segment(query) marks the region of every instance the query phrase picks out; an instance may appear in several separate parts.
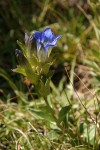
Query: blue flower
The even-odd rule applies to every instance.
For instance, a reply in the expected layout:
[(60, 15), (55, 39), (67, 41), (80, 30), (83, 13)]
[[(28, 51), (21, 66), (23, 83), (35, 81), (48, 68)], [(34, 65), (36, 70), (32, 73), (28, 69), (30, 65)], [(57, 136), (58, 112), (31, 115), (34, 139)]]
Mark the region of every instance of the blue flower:
[(37, 50), (38, 52), (42, 49), (41, 48), (45, 51), (43, 52), (48, 52), (48, 49), (51, 48), (55, 47), (58, 40), (61, 36), (62, 35), (59, 35), (56, 37), (50, 28), (46, 28), (43, 32), (36, 31), (34, 34), (33, 40), (36, 40), (37, 44)]

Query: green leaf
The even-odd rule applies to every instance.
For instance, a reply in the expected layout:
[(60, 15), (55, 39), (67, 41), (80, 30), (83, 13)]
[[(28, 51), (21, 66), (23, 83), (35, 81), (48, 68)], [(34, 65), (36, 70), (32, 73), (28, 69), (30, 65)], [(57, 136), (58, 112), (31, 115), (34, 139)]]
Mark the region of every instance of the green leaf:
[(62, 107), (62, 108), (59, 113), (59, 117), (58, 122), (61, 123), (64, 119), (66, 115), (70, 110), (71, 109), (71, 105), (66, 106)]
[(48, 97), (46, 96), (50, 94), (50, 79), (47, 79), (45, 85), (41, 79), (37, 88), (40, 95), (44, 97)]
[(37, 84), (38, 80), (38, 76), (39, 78), (38, 74), (35, 73), (28, 61), (26, 61), (26, 65), (25, 63), (24, 67), (27, 78), (30, 80), (31, 83), (36, 84)]
[(25, 71), (25, 73), (27, 77), (30, 81), (32, 83), (36, 85), (37, 84), (39, 75), (35, 73), (33, 67), (32, 69), (31, 65), (25, 57), (24, 64), (22, 64), (22, 66)]
[(96, 125), (93, 124), (89, 126), (88, 124), (84, 123), (83, 126), (84, 124), (83, 128), (84, 126), (83, 137), (84, 138), (85, 138), (87, 142), (88, 142), (92, 145), (95, 139)]
[(49, 131), (47, 135), (50, 140), (58, 140), (59, 136), (54, 130), (51, 130), (50, 133)]
[(30, 61), (29, 59), (31, 66), (32, 64), (32, 68), (36, 68), (36, 65), (37, 67), (39, 63), (37, 57), (33, 54), (30, 59)]
[(33, 71), (31, 68), (25, 68), (26, 75), (27, 77), (30, 81), (32, 83), (36, 85), (38, 81), (39, 76), (34, 72)]
[(17, 68), (11, 70), (14, 72), (22, 74), (25, 76), (26, 76), (26, 73), (24, 68), (18, 65)]
[(31, 109), (31, 111), (39, 117), (39, 118), (44, 119), (50, 122), (55, 123), (53, 117), (51, 115), (40, 110), (35, 110)]
[(51, 79), (54, 73), (54, 70), (50, 70), (46, 76), (47, 78)]
[(53, 63), (46, 63), (40, 68), (42, 69), (42, 73), (46, 75), (49, 71), (49, 69), (52, 64)]
[(45, 92), (46, 96), (50, 94), (50, 79), (47, 79), (45, 85)]
[(24, 59), (22, 63), (20, 63), (20, 66), (19, 66), (15, 69), (13, 71), (20, 73), (27, 77), (30, 81), (31, 83), (36, 85), (37, 84), (39, 75), (35, 73), (33, 67), (32, 69), (31, 65), (25, 57), (23, 55), (23, 59)]
[(17, 43), (21, 49), (25, 57), (27, 54), (27, 50), (24, 44), (23, 44), (19, 41), (17, 39)]

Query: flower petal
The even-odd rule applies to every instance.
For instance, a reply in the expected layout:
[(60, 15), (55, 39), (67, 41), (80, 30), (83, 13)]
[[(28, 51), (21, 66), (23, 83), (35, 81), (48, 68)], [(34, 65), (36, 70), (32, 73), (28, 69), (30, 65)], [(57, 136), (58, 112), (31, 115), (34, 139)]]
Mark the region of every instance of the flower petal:
[(61, 38), (62, 35), (58, 35), (54, 40), (56, 40), (57, 43), (57, 40)]
[(51, 29), (50, 28), (46, 28), (42, 33), (41, 40), (42, 44), (44, 42), (52, 42), (54, 40), (55, 36)]
[(62, 35), (60, 35), (56, 37), (53, 41), (54, 42), (48, 43), (45, 45), (44, 46), (44, 50), (47, 51), (48, 49), (48, 48), (57, 46), (56, 45), (56, 43), (61, 36)]
[(34, 39), (38, 42), (42, 41), (41, 40), (41, 32), (37, 31), (36, 31), (34, 35)]
[(25, 45), (28, 41), (29, 37), (27, 33), (25, 33), (25, 38), (24, 36)]
[(48, 43), (50, 44), (46, 44), (44, 47), (44, 49), (47, 53), (49, 47), (50, 48), (57, 46), (55, 45), (57, 44)]
[(41, 47), (42, 46), (40, 42), (37, 42), (37, 50), (40, 51)]

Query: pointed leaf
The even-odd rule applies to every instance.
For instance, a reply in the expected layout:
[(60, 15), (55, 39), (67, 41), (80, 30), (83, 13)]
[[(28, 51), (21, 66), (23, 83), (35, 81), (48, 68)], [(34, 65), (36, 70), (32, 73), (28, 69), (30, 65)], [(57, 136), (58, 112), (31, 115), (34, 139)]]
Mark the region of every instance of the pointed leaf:
[(58, 121), (59, 123), (62, 122), (66, 115), (70, 110), (71, 109), (71, 105), (66, 106), (62, 107), (62, 108), (59, 113), (59, 117)]
[(44, 97), (47, 97), (45, 96), (49, 95), (50, 91), (50, 81), (51, 80), (47, 79), (45, 85), (41, 79), (37, 88), (40, 95)]
[(46, 63), (48, 64), (44, 64), (41, 68), (42, 68), (42, 73), (46, 75), (48, 72), (51, 65), (50, 63)]
[(44, 119), (50, 122), (54, 122), (54, 120), (51, 115), (48, 114), (40, 110), (33, 110), (32, 108), (32, 112), (38, 116), (42, 119)]
[(17, 43), (21, 49), (25, 57), (27, 54), (27, 50), (24, 44), (23, 44), (19, 41), (17, 39)]
[(30, 59), (30, 61), (29, 59), (31, 66), (32, 64), (32, 68), (36, 68), (37, 67), (39, 63), (37, 57), (33, 54)]
[(22, 74), (25, 76), (26, 76), (26, 73), (24, 68), (20, 66), (16, 66), (18, 67), (14, 69), (11, 71)]

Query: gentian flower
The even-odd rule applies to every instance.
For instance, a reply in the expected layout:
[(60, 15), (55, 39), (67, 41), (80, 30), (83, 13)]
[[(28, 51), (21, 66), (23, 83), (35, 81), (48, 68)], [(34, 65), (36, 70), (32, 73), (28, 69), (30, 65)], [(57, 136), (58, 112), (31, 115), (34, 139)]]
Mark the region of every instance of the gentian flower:
[(52, 76), (53, 75), (53, 71), (50, 71), (50, 67), (53, 63), (53, 59), (52, 56), (49, 60), (50, 51), (51, 53), (52, 48), (56, 46), (58, 44), (56, 44), (58, 40), (61, 36), (62, 35), (55, 36), (51, 29), (50, 28), (46, 28), (43, 32), (35, 31), (34, 33), (27, 35), (29, 34), (25, 33), (25, 37), (24, 38), (25, 44), (24, 44), (19, 41), (17, 41), (17, 43), (20, 49), (16, 49), (15, 53), (18, 60), (19, 64), (16, 69), (12, 70), (15, 72), (20, 73), (27, 77), (31, 83), (35, 85), (34, 87), (36, 87), (36, 90), (39, 94), (40, 95), (44, 97), (48, 97), (47, 96), (50, 92), (50, 88), (49, 84)]
[(50, 48), (51, 48), (55, 47), (58, 40), (61, 36), (62, 35), (59, 35), (56, 37), (50, 28), (46, 28), (43, 32), (37, 31), (33, 34), (33, 40), (36, 40), (37, 45), (37, 49), (38, 53), (42, 50), (40, 49), (44, 50), (44, 53), (46, 57), (49, 49)]

